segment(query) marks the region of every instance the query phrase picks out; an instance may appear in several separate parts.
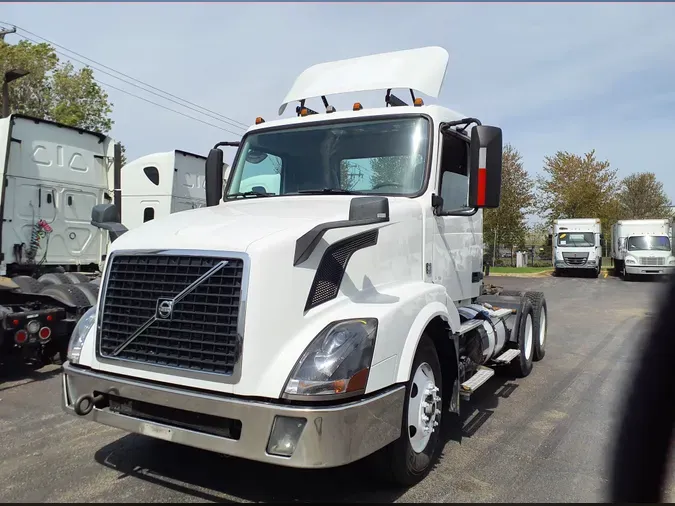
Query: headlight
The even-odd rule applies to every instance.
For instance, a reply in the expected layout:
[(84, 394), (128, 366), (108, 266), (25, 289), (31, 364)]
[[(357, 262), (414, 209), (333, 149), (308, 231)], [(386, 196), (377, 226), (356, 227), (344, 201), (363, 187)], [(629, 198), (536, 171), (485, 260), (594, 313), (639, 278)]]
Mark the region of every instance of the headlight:
[(67, 352), (67, 357), (70, 362), (74, 364), (79, 364), (80, 355), (85, 339), (95, 322), (97, 309), (97, 305), (94, 305), (84, 313), (77, 323), (70, 339)]
[(286, 384), (283, 396), (287, 398), (297, 396), (326, 396), (340, 394), (353, 394), (363, 392), (366, 386), (374, 349), (377, 330), (377, 319), (358, 319), (335, 322), (326, 327), (312, 342), (298, 361)]
[(671, 257), (669, 261), (669, 265), (675, 265), (675, 257)]
[(625, 259), (625, 263), (628, 264), (637, 264), (637, 262), (635, 258), (630, 256), (626, 256)]

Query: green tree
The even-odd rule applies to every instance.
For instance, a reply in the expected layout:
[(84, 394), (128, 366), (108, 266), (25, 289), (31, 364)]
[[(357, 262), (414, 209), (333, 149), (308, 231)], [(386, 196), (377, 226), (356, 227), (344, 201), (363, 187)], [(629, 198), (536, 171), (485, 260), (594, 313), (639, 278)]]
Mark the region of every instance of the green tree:
[(672, 212), (670, 206), (670, 199), (664, 190), (663, 183), (657, 180), (655, 174), (651, 172), (645, 172), (629, 175), (621, 181), (618, 199), (621, 219), (657, 219), (668, 218), (672, 216)]
[(532, 180), (523, 166), (521, 154), (512, 146), (508, 143), (503, 147), (502, 166), (502, 181), (500, 207), (493, 209), (484, 209), (484, 241), (489, 251), (494, 255), (493, 245), (523, 246), (528, 228), (526, 222), (526, 215), (534, 203), (534, 196)]
[(617, 194), (619, 187), (616, 169), (612, 169), (609, 162), (596, 159), (595, 150), (581, 156), (567, 152), (559, 151), (553, 156), (547, 156), (544, 161), (544, 174), (537, 178), (538, 188), (537, 209), (549, 226), (555, 219), (568, 218), (600, 218), (605, 228), (616, 220), (618, 213), (618, 203)]
[(120, 143), (121, 147), (121, 166), (123, 166), (127, 163), (126, 150), (125, 146), (124, 145)]
[(29, 74), (9, 84), (10, 107), (12, 113), (19, 113), (107, 134), (114, 124), (110, 116), (113, 105), (109, 100), (106, 92), (95, 82), (92, 69), (87, 67), (78, 70), (69, 62), (61, 62), (52, 46), (45, 43), (34, 44), (24, 39), (13, 46), (0, 39), (0, 76), (11, 69), (21, 69), (29, 72)]

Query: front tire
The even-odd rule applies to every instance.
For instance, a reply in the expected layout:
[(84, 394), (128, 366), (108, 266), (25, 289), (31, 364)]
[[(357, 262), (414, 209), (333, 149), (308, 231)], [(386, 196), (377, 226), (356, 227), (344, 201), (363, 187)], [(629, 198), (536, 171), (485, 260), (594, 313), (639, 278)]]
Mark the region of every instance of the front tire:
[(406, 386), (406, 399), (404, 405), (400, 438), (386, 447), (379, 453), (380, 461), (379, 465), (384, 474), (386, 481), (400, 486), (411, 487), (426, 477), (438, 459), (442, 447), (441, 440), (441, 423), (443, 391), (440, 363), (433, 341), (424, 333), (414, 357), (410, 380)]

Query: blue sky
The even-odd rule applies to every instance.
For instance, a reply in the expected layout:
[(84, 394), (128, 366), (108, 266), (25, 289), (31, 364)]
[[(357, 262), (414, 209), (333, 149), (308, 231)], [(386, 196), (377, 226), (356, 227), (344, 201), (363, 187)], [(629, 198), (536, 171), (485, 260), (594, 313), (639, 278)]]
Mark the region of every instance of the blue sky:
[[(444, 89), (437, 102), (503, 128), (505, 139), (521, 151), (526, 169), (533, 175), (541, 171), (543, 157), (561, 149), (581, 154), (594, 148), (600, 158), (609, 160), (622, 177), (634, 171), (654, 171), (675, 202), (675, 163), (668, 149), (675, 141), (675, 4), (666, 4), (470, 4), (317, 4), (160, 4), (26, 4), (5, 3), (0, 20), (14, 24), (122, 72), (248, 125), (259, 115), (271, 119), (296, 76), (309, 65), (325, 61), (429, 45), (441, 45), (451, 53)], [(130, 158), (177, 148), (204, 154), (218, 140), (234, 140), (237, 136), (202, 124), (110, 89), (115, 125), (112, 135), (125, 143)], [(100, 80), (192, 115), (197, 114), (99, 73)], [(376, 105), (383, 97), (356, 97), (366, 105)], [(205, 120), (238, 132), (242, 131), (200, 115)], [(355, 99), (351, 97), (335, 102), (347, 108)], [(11, 34), (6, 40), (13, 43), (19, 39)]]

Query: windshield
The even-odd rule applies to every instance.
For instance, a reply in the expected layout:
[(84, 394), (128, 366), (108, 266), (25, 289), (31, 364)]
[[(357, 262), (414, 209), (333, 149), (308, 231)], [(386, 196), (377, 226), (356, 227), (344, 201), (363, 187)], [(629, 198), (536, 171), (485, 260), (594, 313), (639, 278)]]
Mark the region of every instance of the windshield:
[(422, 117), (405, 118), (336, 123), (289, 128), (251, 134), (247, 136), (230, 177), (232, 183), (227, 190), (226, 198), (288, 195), (308, 193), (349, 193), (413, 195), (421, 191), (424, 184), (429, 142), (429, 121)]
[(593, 247), (595, 244), (594, 232), (562, 232), (558, 234), (558, 246), (575, 247)]
[(628, 251), (650, 250), (661, 251), (671, 251), (671, 244), (669, 238), (666, 236), (633, 236), (628, 238), (627, 243), (627, 247)]

